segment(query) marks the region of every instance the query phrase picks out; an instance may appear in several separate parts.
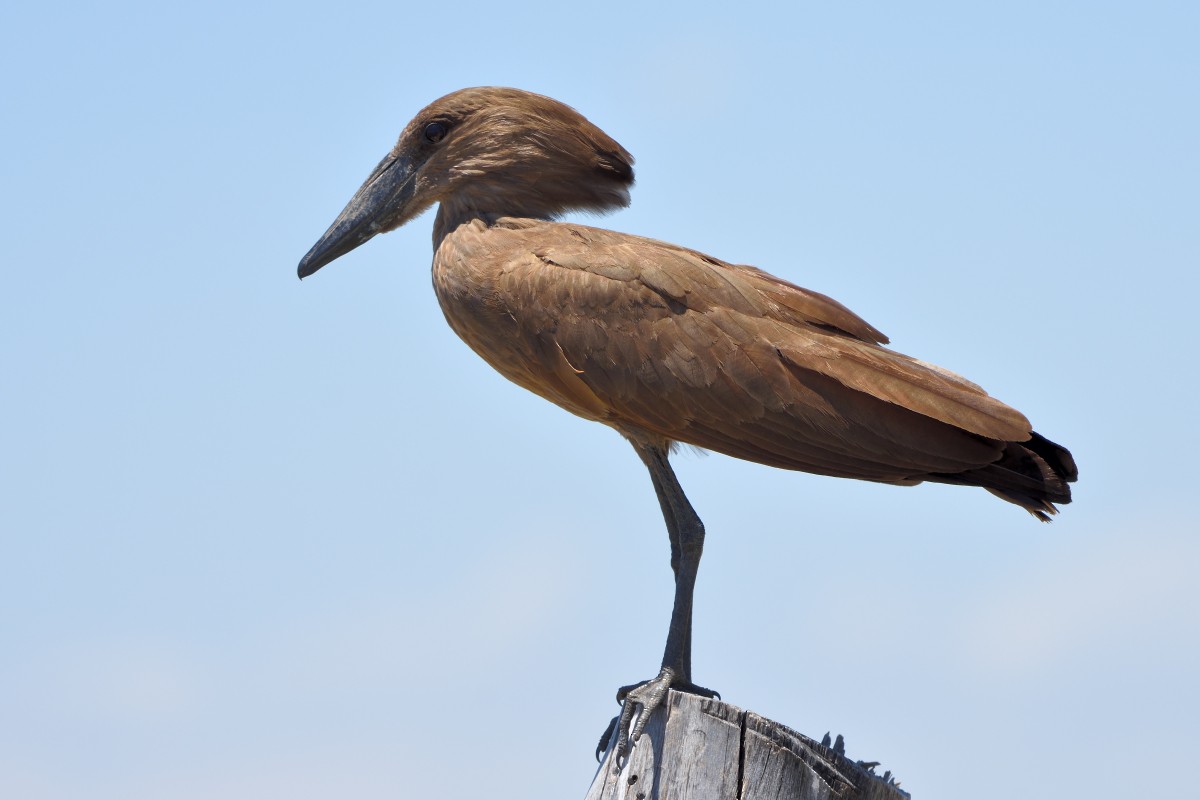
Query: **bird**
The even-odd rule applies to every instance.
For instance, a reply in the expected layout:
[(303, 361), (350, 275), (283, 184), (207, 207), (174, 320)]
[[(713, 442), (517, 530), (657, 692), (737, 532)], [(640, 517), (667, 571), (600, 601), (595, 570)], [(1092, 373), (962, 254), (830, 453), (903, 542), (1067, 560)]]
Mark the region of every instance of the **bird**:
[(891, 350), (888, 338), (842, 304), (750, 265), (734, 264), (675, 244), (560, 220), (567, 211), (609, 212), (629, 205), (634, 157), (573, 107), (540, 94), (505, 87), (475, 87), (452, 92), (423, 108), (297, 267), (302, 280), (379, 234), (394, 230), (435, 205), (432, 272), (435, 294), (449, 326), (476, 354), (511, 381), (582, 418), (605, 424), (627, 439), (647, 469), (668, 531), (676, 592), (658, 676), (619, 689), (621, 712), (611, 725), (619, 767), (670, 689), (716, 696), (692, 681), (692, 600), (706, 531), (668, 461), (673, 450), (684, 444), (777, 468), (897, 485), (931, 482), (980, 487), (1046, 521), (1071, 499), (1070, 485), (1079, 475), (1070, 451), (1035, 432), (1024, 415), (953, 372)]

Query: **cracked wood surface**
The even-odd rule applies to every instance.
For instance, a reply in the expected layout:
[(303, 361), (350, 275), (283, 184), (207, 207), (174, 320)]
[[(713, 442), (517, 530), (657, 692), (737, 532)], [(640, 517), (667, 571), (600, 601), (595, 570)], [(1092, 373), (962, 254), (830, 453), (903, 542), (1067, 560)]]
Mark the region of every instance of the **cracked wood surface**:
[(763, 717), (720, 701), (672, 691), (667, 702), (653, 714), (642, 736), (621, 773), (614, 772), (614, 745), (610, 744), (585, 800), (862, 800), (909, 800), (910, 796), (889, 775), (874, 775), (875, 763), (849, 760), (837, 745), (829, 746)]

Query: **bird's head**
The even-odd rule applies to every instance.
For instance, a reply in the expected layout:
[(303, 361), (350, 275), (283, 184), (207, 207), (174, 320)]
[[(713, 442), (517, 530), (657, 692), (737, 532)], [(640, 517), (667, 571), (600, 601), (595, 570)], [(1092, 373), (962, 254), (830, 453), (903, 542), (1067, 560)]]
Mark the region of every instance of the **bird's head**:
[(302, 279), (380, 233), (398, 228), (437, 202), (448, 219), (460, 221), (476, 215), (513, 216), (549, 219), (569, 209), (603, 211), (627, 205), (633, 180), (632, 155), (575, 110), (551, 98), (513, 88), (482, 87), (459, 90), (428, 105), (407, 125), (390, 153), (382, 160), (320, 240), (301, 261), (297, 271)]

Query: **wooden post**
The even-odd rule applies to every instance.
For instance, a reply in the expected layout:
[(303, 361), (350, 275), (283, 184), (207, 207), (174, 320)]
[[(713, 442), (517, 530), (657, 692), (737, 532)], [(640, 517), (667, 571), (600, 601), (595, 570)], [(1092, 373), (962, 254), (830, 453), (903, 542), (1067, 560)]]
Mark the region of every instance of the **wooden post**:
[(614, 773), (614, 735), (585, 800), (834, 800), (910, 800), (889, 773), (874, 775), (875, 762), (855, 762), (845, 757), (840, 736), (835, 744), (818, 742), (773, 721), (719, 701), (671, 690), (667, 701), (653, 714), (621, 773)]

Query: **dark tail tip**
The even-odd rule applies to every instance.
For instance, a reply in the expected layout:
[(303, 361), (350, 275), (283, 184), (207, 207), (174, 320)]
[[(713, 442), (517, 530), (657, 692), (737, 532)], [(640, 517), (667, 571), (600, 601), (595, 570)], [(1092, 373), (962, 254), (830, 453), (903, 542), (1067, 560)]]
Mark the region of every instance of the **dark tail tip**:
[(985, 470), (989, 480), (983, 484), (990, 492), (1024, 508), (1041, 521), (1049, 522), (1051, 516), (1059, 513), (1055, 504), (1069, 504), (1072, 498), (1069, 484), (1078, 480), (1078, 469), (1069, 450), (1033, 431), (1028, 441), (1008, 444), (1002, 458)]
[(957, 474), (933, 476), (943, 482), (980, 486), (998, 497), (1022, 507), (1044, 523), (1059, 512), (1055, 504), (1067, 504), (1071, 502), (1071, 492), (1069, 484), (1077, 480), (1078, 471), (1071, 453), (1065, 448), (1034, 432), (1028, 441), (1003, 443), (1005, 449), (998, 460), (984, 467)]
[(1042, 458), (1057, 475), (1064, 481), (1068, 483), (1075, 482), (1078, 477), (1078, 470), (1072, 455), (1067, 449), (1045, 438), (1035, 431), (1031, 435), (1031, 439), (1021, 444)]

